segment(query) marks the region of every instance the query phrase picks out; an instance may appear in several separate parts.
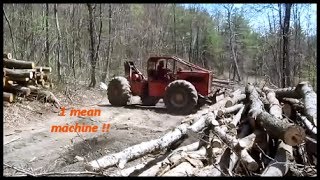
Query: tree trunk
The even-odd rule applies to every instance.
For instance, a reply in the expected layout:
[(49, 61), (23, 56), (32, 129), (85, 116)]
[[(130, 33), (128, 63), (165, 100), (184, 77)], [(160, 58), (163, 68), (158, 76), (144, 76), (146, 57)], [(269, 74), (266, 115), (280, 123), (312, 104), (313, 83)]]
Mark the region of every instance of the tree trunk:
[(4, 10), (5, 9), (1, 9), (3, 10), (3, 13), (7, 23), (8, 23), (8, 25), (10, 33), (12, 44), (13, 50), (15, 55), (16, 53), (16, 48), (13, 35), (11, 24)]
[(109, 4), (109, 11), (108, 28), (108, 49), (107, 54), (106, 63), (103, 70), (101, 78), (101, 81), (104, 82), (106, 81), (106, 78), (109, 79), (109, 73), (111, 57), (111, 48), (112, 50), (111, 44), (112, 22), (112, 11), (111, 4)]
[(289, 57), (289, 36), (290, 22), (290, 18), (291, 12), (290, 14), (292, 4), (288, 3), (289, 4), (285, 4), (285, 10), (284, 23), (282, 31), (283, 47), (282, 58), (283, 62), (282, 71), (283, 69), (282, 75), (283, 73), (282, 82), (282, 88), (287, 87), (292, 85), (292, 72), (291, 65)]
[(46, 36), (46, 43), (45, 58), (46, 66), (50, 66), (49, 51), (50, 46), (49, 41), (49, 20), (48, 22), (49, 16), (49, 5), (50, 4), (46, 3), (46, 15), (45, 20)]
[(61, 81), (62, 80), (61, 73), (61, 54), (62, 56), (61, 51), (61, 33), (59, 23), (57, 8), (57, 4), (54, 4), (54, 12), (56, 24), (56, 26), (58, 34), (58, 44), (57, 57), (58, 55), (57, 60), (57, 67), (58, 77), (58, 81)]
[(89, 87), (95, 87), (96, 83), (95, 74), (96, 65), (95, 54), (95, 44), (94, 27), (94, 20), (93, 9), (92, 5), (88, 3), (87, 5), (89, 14), (89, 26), (88, 28), (90, 36), (90, 50), (89, 48), (90, 53), (91, 71), (91, 81), (89, 85)]

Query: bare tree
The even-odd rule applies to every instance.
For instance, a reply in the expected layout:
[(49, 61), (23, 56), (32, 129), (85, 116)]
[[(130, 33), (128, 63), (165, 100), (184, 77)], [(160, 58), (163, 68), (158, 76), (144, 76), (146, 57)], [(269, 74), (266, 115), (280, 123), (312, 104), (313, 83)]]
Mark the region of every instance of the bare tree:
[(91, 71), (91, 81), (89, 85), (89, 87), (95, 87), (96, 83), (95, 73), (96, 67), (97, 58), (96, 57), (96, 52), (95, 43), (96, 45), (95, 39), (95, 35), (94, 31), (95, 27), (94, 20), (94, 9), (95, 7), (89, 3), (87, 4), (89, 16), (89, 25), (88, 29), (90, 36), (90, 45), (89, 49), (90, 53)]
[(48, 22), (49, 14), (49, 6), (47, 2), (46, 5), (46, 9), (45, 24), (46, 38), (45, 42), (46, 40), (46, 44), (45, 47), (46, 45), (45, 56), (45, 61), (47, 66), (50, 66), (49, 53), (50, 44), (49, 41), (49, 20)]
[(292, 4), (290, 3), (283, 5), (285, 6), (285, 10), (284, 23), (282, 30), (283, 46), (283, 51), (282, 58), (283, 62), (282, 71), (283, 69), (282, 75), (283, 73), (282, 82), (282, 87), (292, 86), (292, 75), (293, 75), (290, 67), (289, 54), (289, 34), (290, 20), (291, 8)]
[(4, 9), (3, 8), (3, 13), (9, 28), (10, 34), (11, 39), (14, 52), (15, 55), (16, 53), (16, 47), (15, 46), (13, 34), (11, 24), (6, 14)]
[(57, 4), (54, 4), (54, 14), (55, 16), (56, 26), (58, 34), (58, 42), (57, 59), (57, 67), (58, 77), (58, 81), (61, 81), (62, 80), (61, 75), (61, 37), (62, 39), (61, 35), (61, 31), (60, 29), (58, 16), (57, 9)]
[(109, 4), (109, 8), (108, 25), (108, 49), (107, 54), (106, 63), (103, 70), (101, 78), (102, 83), (103, 82), (105, 82), (106, 78), (109, 79), (109, 72), (111, 57), (111, 52), (112, 48), (111, 45), (112, 41), (111, 43), (112, 23), (112, 9), (111, 4)]

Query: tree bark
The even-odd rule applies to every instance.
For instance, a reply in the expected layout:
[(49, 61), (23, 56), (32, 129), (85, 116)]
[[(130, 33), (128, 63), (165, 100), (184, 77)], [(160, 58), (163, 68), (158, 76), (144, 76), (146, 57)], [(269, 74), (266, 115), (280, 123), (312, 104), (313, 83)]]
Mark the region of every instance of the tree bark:
[(90, 46), (89, 50), (90, 52), (91, 76), (91, 81), (89, 85), (89, 87), (95, 87), (96, 83), (95, 72), (96, 67), (95, 52), (95, 45), (94, 26), (94, 14), (92, 5), (89, 3), (87, 4), (89, 15), (89, 25), (88, 29), (90, 36)]
[(61, 54), (62, 56), (61, 51), (61, 39), (62, 37), (60, 29), (57, 8), (58, 5), (56, 4), (54, 4), (54, 11), (56, 26), (58, 34), (58, 44), (57, 57), (58, 55), (57, 60), (57, 69), (58, 77), (58, 81), (61, 81), (62, 80), (61, 73)]
[(33, 77), (33, 73), (29, 71), (25, 70), (18, 70), (3, 68), (4, 72), (5, 70), (6, 75), (9, 79), (16, 78), (28, 78), (32, 79)]
[(45, 58), (46, 66), (50, 66), (49, 51), (50, 47), (49, 38), (49, 23), (48, 18), (49, 20), (49, 5), (50, 4), (46, 3), (46, 14), (45, 21), (46, 37), (46, 41)]
[(217, 115), (219, 117), (223, 117), (221, 116), (231, 113), (233, 113), (238, 111), (243, 107), (245, 106), (242, 104), (237, 104), (235, 105), (234, 105), (230, 107), (218, 110)]
[(284, 88), (292, 85), (292, 73), (290, 61), (289, 56), (289, 38), (290, 22), (291, 8), (292, 4), (290, 3), (286, 4), (285, 3), (285, 7), (284, 26), (282, 27), (283, 51), (282, 57), (283, 63), (283, 67), (282, 87)]
[(283, 140), (286, 143), (293, 146), (297, 145), (302, 143), (305, 137), (305, 133), (303, 128), (292, 123), (290, 123), (285, 119), (279, 119), (268, 113), (263, 110), (263, 103), (260, 101), (259, 96), (254, 86), (253, 86), (249, 84), (246, 87), (246, 93), (248, 93), (251, 104), (249, 112), (249, 116), (254, 120), (258, 122), (261, 127), (265, 128), (269, 135)]
[(9, 102), (11, 103), (13, 100), (13, 94), (12, 93), (4, 92), (3, 93), (3, 97), (4, 101)]
[(12, 93), (16, 95), (22, 95), (26, 96), (30, 95), (31, 91), (29, 88), (19, 85), (15, 84), (16, 85), (9, 85), (4, 87), (4, 90), (8, 92)]
[(159, 150), (161, 150), (169, 146), (178, 140), (183, 137), (183, 136), (186, 132), (187, 125), (186, 124), (182, 124), (176, 128), (172, 131), (167, 133), (163, 137), (158, 139), (140, 143), (131, 147), (129, 147), (122, 151), (118, 153), (113, 154), (102, 157), (97, 160), (94, 160), (90, 162), (86, 165), (86, 169), (88, 170), (95, 171), (99, 170), (100, 168), (104, 168), (119, 164), (118, 166), (122, 169), (126, 163), (127, 162), (131, 160), (142, 156), (149, 153)]
[[(8, 23), (8, 25), (10, 33), (12, 44), (13, 49), (15, 56), (17, 52), (16, 53), (16, 48), (13, 35), (12, 28), (11, 24), (3, 8), (3, 13), (7, 23)], [(7, 58), (10, 59), (12, 58)]]
[(35, 66), (34, 62), (22, 61), (23, 60), (7, 59), (3, 59), (3, 65), (5, 68), (16, 69), (33, 69)]
[(267, 98), (270, 104), (270, 108), (269, 110), (270, 114), (275, 116), (277, 118), (282, 119), (282, 108), (280, 106), (278, 99), (277, 99), (275, 94), (274, 91), (266, 87), (262, 90), (267, 94)]
[(312, 122), (316, 127), (317, 125), (317, 94), (313, 91), (312, 87), (309, 82), (302, 82), (297, 85), (296, 90), (300, 95), (302, 98), (302, 102), (304, 103), (305, 107), (305, 112), (306, 116), (310, 122)]
[(108, 28), (108, 49), (107, 54), (106, 63), (104, 67), (103, 72), (101, 76), (101, 81), (104, 82), (106, 81), (106, 78), (109, 79), (110, 61), (111, 61), (111, 51), (112, 53), (111, 49), (112, 48), (111, 45), (112, 40), (111, 42), (112, 26), (112, 11), (111, 4), (109, 4), (109, 11)]
[(288, 145), (281, 141), (280, 142), (274, 160), (270, 162), (270, 164), (266, 168), (261, 175), (262, 176), (281, 176), (281, 177), (286, 175), (289, 169), (290, 164), (289, 166), (290, 161), (293, 157), (292, 146)]

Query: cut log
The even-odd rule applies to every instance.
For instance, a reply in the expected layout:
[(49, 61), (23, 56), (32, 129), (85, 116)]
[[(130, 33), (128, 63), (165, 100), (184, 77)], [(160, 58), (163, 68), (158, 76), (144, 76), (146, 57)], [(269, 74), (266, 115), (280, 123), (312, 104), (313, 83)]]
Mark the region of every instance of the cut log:
[(3, 68), (3, 69), (8, 77), (9, 79), (14, 78), (28, 78), (32, 79), (33, 77), (33, 73), (29, 71), (17, 70), (10, 69), (6, 68)]
[(132, 167), (127, 168), (122, 170), (117, 171), (114, 173), (109, 176), (121, 176), (125, 177), (130, 176), (130, 174), (137, 170), (144, 168), (148, 162), (151, 162), (149, 161), (153, 160), (153, 157), (151, 160), (144, 162), (140, 164), (136, 165)]
[(224, 80), (214, 79), (211, 81), (214, 82), (225, 84), (234, 84), (234, 82), (228, 80)]
[(286, 144), (293, 146), (303, 143), (304, 140), (306, 135), (305, 130), (301, 127), (292, 123), (288, 123), (290, 122), (286, 119), (282, 119), (282, 120), (276, 118), (268, 113), (264, 111), (265, 112), (261, 112), (257, 117), (257, 120), (262, 127), (266, 129), (267, 133), (274, 138), (278, 138), (283, 140)]
[(282, 98), (282, 101), (287, 102), (291, 104), (298, 104), (302, 106), (303, 106), (303, 104), (300, 100), (293, 98)]
[(229, 125), (231, 128), (236, 128), (236, 127), (239, 123), (243, 114), (245, 111), (246, 106), (244, 104), (233, 118)]
[(42, 80), (44, 76), (44, 73), (42, 72), (37, 72), (35, 73), (36, 75), (35, 79), (38, 80)]
[(217, 117), (222, 117), (224, 114), (233, 113), (238, 111), (243, 107), (245, 106), (242, 104), (236, 104), (236, 105), (226, 108), (225, 108), (218, 110), (217, 115), (219, 116)]
[(273, 161), (271, 161), (269, 165), (266, 168), (261, 175), (262, 176), (279, 176), (281, 177), (286, 175), (288, 171), (289, 167), (290, 160), (293, 158), (292, 146), (290, 146), (281, 141), (278, 147), (277, 152), (275, 156)]
[(292, 112), (293, 110), (290, 104), (288, 103), (284, 103), (282, 106), (282, 110), (284, 115), (289, 118), (291, 117), (293, 113)]
[(277, 98), (279, 99), (286, 98), (284, 97), (289, 98), (295, 98), (299, 99), (301, 98), (299, 94), (294, 90), (297, 88), (293, 87), (290, 87), (286, 88), (274, 89), (274, 91), (276, 95)]
[(40, 72), (41, 69), (42, 71), (43, 72), (48, 73), (52, 72), (52, 68), (50, 67), (36, 67), (34, 68), (38, 71), (36, 72)]
[(168, 173), (163, 174), (163, 176), (191, 176), (196, 173), (197, 168), (192, 165), (188, 162), (184, 162), (180, 164), (176, 167), (167, 172)]
[(199, 147), (200, 143), (199, 141), (185, 146), (180, 147), (171, 152), (165, 159), (160, 162), (159, 162), (155, 165), (142, 172), (139, 176), (155, 176), (160, 172), (164, 165), (170, 164), (169, 158), (173, 155), (176, 154), (181, 154), (183, 152), (196, 151)]
[(249, 98), (251, 104), (250, 105), (249, 115), (252, 119), (256, 119), (257, 115), (263, 111), (264, 104), (263, 104), (259, 98), (259, 95), (255, 88), (252, 84), (248, 83), (245, 89), (246, 93)]
[(241, 91), (242, 90), (239, 89), (235, 90), (235, 91), (231, 93), (229, 97), (232, 98), (236, 97), (240, 95), (241, 95)]
[(309, 82), (302, 82), (297, 85), (296, 90), (302, 97), (302, 100), (305, 106), (305, 112), (306, 116), (310, 122), (312, 122), (316, 127), (317, 125), (317, 94), (314, 92), (312, 87)]
[[(177, 153), (170, 155), (162, 162), (162, 166), (160, 171), (155, 175), (160, 176), (165, 175), (163, 176), (171, 175), (174, 173), (176, 173), (176, 170), (180, 169), (182, 167), (179, 167), (182, 163), (187, 162), (191, 164), (193, 166), (197, 168), (202, 168), (203, 166), (203, 164), (200, 159), (205, 159), (206, 157), (206, 149), (205, 147), (201, 147), (199, 150), (195, 151), (183, 152)], [(173, 171), (172, 172), (173, 169), (177, 169)], [(191, 175), (194, 173), (190, 174)]]
[(29, 88), (16, 84), (12, 85), (9, 85), (4, 87), (4, 90), (8, 92), (12, 93), (16, 95), (22, 95), (26, 96), (30, 95), (31, 91)]
[(226, 108), (230, 107), (236, 104), (237, 103), (242, 101), (246, 99), (246, 95), (245, 94), (241, 94), (237, 96), (235, 96), (227, 101), (225, 105)]
[(305, 116), (303, 116), (299, 113), (297, 113), (298, 116), (304, 124), (309, 132), (313, 133), (315, 136), (317, 133), (317, 127), (312, 124)]
[(13, 100), (13, 94), (12, 93), (4, 92), (3, 93), (3, 100), (7, 102), (10, 102), (10, 104)]
[(37, 71), (35, 72), (43, 72), (43, 68), (41, 67), (36, 66), (34, 69)]
[(58, 106), (62, 106), (61, 105), (59, 101), (54, 95), (52, 92), (48, 91), (38, 91), (37, 98), (37, 100), (45, 102), (48, 102), (57, 104)]
[(9, 59), (5, 59), (4, 57), (3, 62), (4, 67), (12, 69), (34, 69), (35, 65), (34, 62), (23, 61), (21, 60)]
[(266, 87), (262, 90), (266, 93), (267, 97), (267, 99), (270, 103), (270, 107), (269, 111), (271, 115), (275, 116), (277, 118), (282, 119), (282, 108), (281, 110), (280, 104), (277, 98), (276, 99), (276, 95), (273, 90), (270, 89)]
[(279, 119), (263, 110), (263, 103), (260, 101), (259, 96), (257, 92), (254, 87), (250, 84), (249, 83), (246, 87), (246, 93), (248, 93), (251, 104), (249, 112), (249, 115), (252, 119), (257, 121), (261, 127), (265, 128), (269, 135), (273, 137), (273, 138), (277, 138), (281, 139), (287, 144), (294, 146), (302, 143), (305, 137), (305, 132), (303, 128), (292, 123), (289, 123), (288, 120), (284, 119)]
[(11, 77), (7, 76), (7, 79), (12, 81), (16, 81), (19, 85), (21, 81), (22, 85), (24, 83), (22, 82), (27, 82), (31, 79), (29, 78), (21, 78)]
[(222, 171), (219, 165), (210, 165), (208, 166), (207, 166), (203, 168), (202, 167), (199, 171), (198, 169), (196, 173), (195, 171), (195, 176), (208, 176), (213, 177), (218, 176), (222, 176)]
[(256, 171), (259, 167), (258, 163), (253, 159), (246, 149), (242, 149), (244, 150), (241, 150), (240, 154), (241, 160), (249, 171)]
[(4, 53), (3, 56), (3, 58), (8, 59), (12, 59), (12, 54), (10, 53)]
[(183, 136), (186, 132), (187, 125), (186, 124), (182, 124), (176, 128), (172, 131), (167, 133), (163, 137), (158, 139), (140, 143), (131, 147), (129, 147), (122, 151), (117, 153), (105, 156), (102, 157), (97, 160), (94, 160), (86, 164), (86, 166), (85, 166), (87, 170), (96, 171), (100, 169), (100, 168), (104, 168), (119, 164), (118, 166), (122, 169), (123, 169), (125, 164), (129, 161), (155, 151), (163, 149), (170, 146), (172, 144), (182, 138)]

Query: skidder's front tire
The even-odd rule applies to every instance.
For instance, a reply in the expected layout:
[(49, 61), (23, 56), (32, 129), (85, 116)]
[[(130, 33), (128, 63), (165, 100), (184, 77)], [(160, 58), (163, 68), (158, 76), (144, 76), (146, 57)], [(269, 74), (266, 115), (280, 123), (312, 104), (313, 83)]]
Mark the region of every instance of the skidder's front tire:
[(190, 82), (183, 80), (178, 80), (171, 82), (166, 88), (164, 99), (164, 101), (165, 105), (169, 112), (179, 114), (190, 114), (195, 108), (197, 104), (198, 98), (197, 92), (195, 88)]
[(131, 92), (130, 85), (127, 79), (123, 77), (119, 76), (118, 76), (111, 79), (108, 86), (107, 94), (110, 104), (116, 106), (126, 106), (129, 101), (131, 96)]

